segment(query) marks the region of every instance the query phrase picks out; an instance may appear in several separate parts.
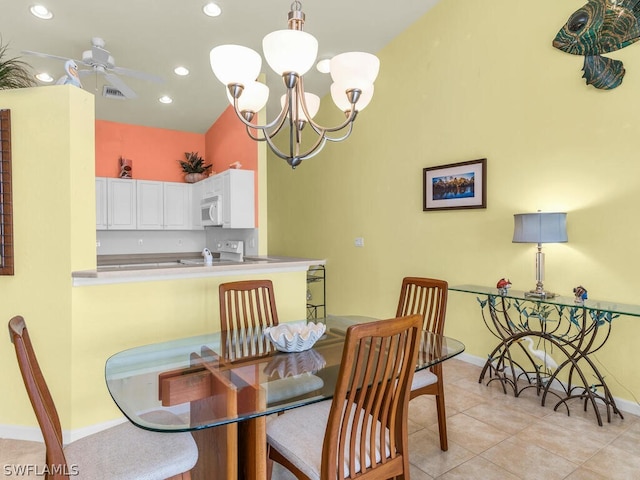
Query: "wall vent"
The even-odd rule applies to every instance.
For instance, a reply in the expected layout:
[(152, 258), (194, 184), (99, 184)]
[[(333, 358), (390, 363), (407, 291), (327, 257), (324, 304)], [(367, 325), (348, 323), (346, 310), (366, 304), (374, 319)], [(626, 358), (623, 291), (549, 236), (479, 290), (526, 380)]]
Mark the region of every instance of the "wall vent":
[(116, 88), (108, 85), (104, 85), (103, 88), (103, 97), (108, 98), (122, 99), (126, 99), (126, 98), (122, 92)]

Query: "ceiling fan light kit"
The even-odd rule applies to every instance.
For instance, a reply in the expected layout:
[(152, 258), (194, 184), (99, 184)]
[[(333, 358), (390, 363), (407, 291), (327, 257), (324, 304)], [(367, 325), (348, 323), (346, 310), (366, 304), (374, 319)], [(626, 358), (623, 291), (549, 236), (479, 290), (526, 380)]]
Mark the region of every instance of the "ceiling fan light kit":
[[(349, 137), (358, 112), (365, 108), (371, 100), (374, 90), (373, 85), (379, 70), (379, 59), (372, 54), (361, 52), (348, 52), (333, 57), (329, 65), (333, 83), (331, 89), (333, 101), (345, 115), (345, 121), (334, 127), (323, 127), (312, 120), (319, 109), (320, 100), (317, 96), (305, 91), (303, 77), (315, 64), (318, 50), (318, 41), (311, 35), (303, 31), (305, 16), (301, 9), (301, 3), (297, 0), (291, 6), (288, 18), (288, 29), (275, 31), (265, 36), (263, 40), (263, 50), (265, 58), (272, 70), (282, 77), (286, 90), (281, 99), (282, 110), (272, 122), (262, 125), (252, 123), (257, 112), (265, 107), (270, 92), (267, 86), (256, 81), (262, 66), (262, 59), (258, 53), (246, 47), (235, 45), (224, 45), (213, 48), (210, 54), (211, 67), (216, 78), (226, 86), (228, 98), (241, 121), (245, 124), (248, 135), (255, 141), (265, 141), (273, 152), (295, 169), (302, 161), (317, 155), (328, 141), (339, 142)], [(272, 140), (281, 130), (287, 121), (289, 128), (289, 151), (281, 151)], [(302, 130), (308, 124), (315, 134), (315, 139), (302, 147)]]

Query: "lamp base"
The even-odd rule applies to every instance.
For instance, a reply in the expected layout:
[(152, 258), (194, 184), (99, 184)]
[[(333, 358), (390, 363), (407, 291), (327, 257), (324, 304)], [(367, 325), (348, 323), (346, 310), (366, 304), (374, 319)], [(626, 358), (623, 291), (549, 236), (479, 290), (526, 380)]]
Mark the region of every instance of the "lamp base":
[(525, 292), (525, 297), (531, 297), (543, 299), (549, 299), (553, 298), (557, 295), (556, 294), (552, 292), (533, 290), (532, 290), (528, 292)]

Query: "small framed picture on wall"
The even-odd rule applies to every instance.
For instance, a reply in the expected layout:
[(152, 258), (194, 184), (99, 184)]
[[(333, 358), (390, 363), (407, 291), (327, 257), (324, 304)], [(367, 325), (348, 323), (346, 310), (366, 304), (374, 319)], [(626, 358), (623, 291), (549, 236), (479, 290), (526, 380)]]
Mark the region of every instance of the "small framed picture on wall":
[(463, 209), (486, 208), (486, 159), (475, 160), (431, 167), (423, 168), (423, 211)]

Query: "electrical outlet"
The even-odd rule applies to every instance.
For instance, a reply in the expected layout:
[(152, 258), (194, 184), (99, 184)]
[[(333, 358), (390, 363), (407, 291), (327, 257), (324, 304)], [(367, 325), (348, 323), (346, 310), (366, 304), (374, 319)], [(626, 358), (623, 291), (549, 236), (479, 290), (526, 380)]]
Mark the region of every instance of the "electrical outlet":
[(354, 241), (354, 245), (357, 247), (364, 247), (364, 238), (362, 237), (356, 237)]
[(180, 246), (180, 248), (183, 244), (183, 243), (182, 239), (179, 239), (178, 242), (178, 246)]
[(101, 242), (99, 241), (100, 240), (96, 241), (96, 246), (97, 248), (101, 246)]
[(139, 239), (138, 241), (138, 245), (141, 246), (143, 245), (143, 239)]
[(251, 248), (255, 248), (256, 244), (255, 246), (255, 238), (251, 237), (253, 238), (250, 238), (249, 243), (249, 247)]

